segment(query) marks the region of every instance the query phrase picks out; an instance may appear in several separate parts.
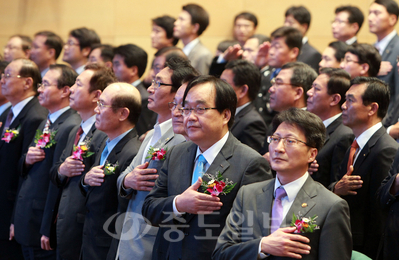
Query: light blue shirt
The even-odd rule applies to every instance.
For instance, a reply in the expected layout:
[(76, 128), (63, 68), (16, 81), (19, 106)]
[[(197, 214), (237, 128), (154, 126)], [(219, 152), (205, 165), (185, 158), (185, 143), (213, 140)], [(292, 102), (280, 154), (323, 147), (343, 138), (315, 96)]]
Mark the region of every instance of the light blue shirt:
[(191, 42), (184, 46), (182, 50), (187, 57), (189, 54), (192, 50), (199, 42), (199, 38), (197, 36), (197, 38), (191, 41)]
[(131, 128), (131, 129), (123, 133), (117, 137), (110, 141), (109, 137), (106, 142), (108, 144), (106, 144), (108, 151), (109, 151), (107, 156), (104, 160), (104, 163), (107, 160), (108, 156), (116, 145), (118, 144), (120, 140), (124, 138), (133, 128)]
[(81, 123), (81, 126), (83, 130), (83, 132), (80, 138), (78, 143), (79, 145), (84, 141), (86, 136), (89, 132), (96, 120), (96, 115), (94, 115), (88, 119), (84, 122)]
[(11, 106), (11, 103), (9, 102), (6, 103), (0, 106), (0, 115), (7, 109)]
[(51, 123), (54, 123), (59, 117), (60, 116), (66, 111), (71, 108), (68, 106), (63, 108), (55, 112), (48, 115), (49, 120), (50, 118)]
[(86, 65), (86, 64), (80, 67), (75, 70), (78, 75), (79, 75), (86, 69), (84, 69)]

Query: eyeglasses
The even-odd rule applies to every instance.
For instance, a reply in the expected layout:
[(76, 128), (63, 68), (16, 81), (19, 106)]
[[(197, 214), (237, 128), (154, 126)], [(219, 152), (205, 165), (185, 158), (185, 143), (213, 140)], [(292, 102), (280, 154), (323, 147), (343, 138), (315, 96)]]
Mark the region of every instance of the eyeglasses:
[(37, 89), (42, 88), (40, 87), (46, 88), (52, 86), (56, 86), (58, 85), (53, 85), (44, 83), (42, 84), (43, 83), (38, 83), (37, 85)]
[(152, 80), (152, 85), (150, 85), (154, 87), (154, 90), (158, 90), (156, 89), (160, 88), (161, 84), (163, 86), (173, 86), (173, 84), (169, 84), (163, 83), (159, 81)]
[(193, 110), (196, 115), (203, 115), (207, 110), (216, 109), (218, 108), (209, 108), (197, 107), (195, 108), (182, 108), (178, 109), (183, 113), (184, 116), (189, 116)]
[(25, 77), (20, 75), (12, 76), (13, 75), (6, 73), (8, 74), (3, 74), (5, 73), (1, 74), (1, 78), (9, 79), (10, 78), (25, 78)]
[(181, 106), (181, 105), (174, 102), (169, 102), (168, 105), (169, 109), (172, 111), (176, 109), (177, 107), (180, 112), (182, 111), (180, 111), (182, 107)]
[(99, 108), (100, 109), (104, 108), (105, 107), (114, 107), (111, 105), (106, 105), (101, 101), (97, 101), (97, 105)]
[(290, 83), (285, 83), (280, 81), (276, 81), (276, 80), (274, 77), (270, 82), (272, 86), (280, 87), (281, 86), (285, 85), (298, 86), (298, 85)]
[(78, 43), (76, 43), (72, 41), (69, 41), (65, 43), (64, 46), (80, 46), (80, 44)]
[(340, 24), (345, 23), (349, 23), (349, 21), (345, 21), (336, 19), (337, 20), (333, 20), (331, 23), (331, 24), (338, 23)]
[(267, 138), (267, 142), (270, 144), (276, 145), (280, 143), (281, 140), (283, 140), (283, 143), (285, 147), (293, 147), (297, 145), (298, 145), (299, 142), (304, 144), (307, 146), (311, 146), (306, 143), (306, 142), (290, 137), (285, 137), (285, 138), (277, 136), (268, 136)]
[(355, 61), (347, 57), (346, 56), (343, 60), (343, 62), (348, 63), (352, 62), (355, 63), (359, 63), (357, 64), (361, 63), (359, 61)]

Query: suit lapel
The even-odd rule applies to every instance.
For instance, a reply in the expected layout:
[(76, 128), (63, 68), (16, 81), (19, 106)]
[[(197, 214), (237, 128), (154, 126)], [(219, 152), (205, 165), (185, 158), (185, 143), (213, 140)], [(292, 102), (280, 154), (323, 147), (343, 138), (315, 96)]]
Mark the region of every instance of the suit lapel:
[[(256, 216), (260, 227), (264, 227), (264, 230), (262, 230), (262, 235), (266, 236), (270, 234), (270, 220), (272, 207), (272, 203), (274, 199), (274, 187), (275, 179), (273, 179), (263, 188), (263, 192), (258, 195), (257, 194), (256, 202), (257, 212)], [(270, 218), (266, 218), (269, 222), (267, 223), (263, 223), (265, 222), (265, 218), (263, 213), (267, 212), (265, 213), (270, 212), (269, 217)]]
[[(170, 127), (153, 146), (155, 148), (164, 148), (166, 144), (170, 142), (173, 138), (174, 136), (173, 127)], [(145, 162), (148, 162), (152, 159), (150, 158), (147, 159), (147, 158), (146, 157)]]
[(354, 165), (354, 169), (357, 169), (365, 160), (370, 152), (370, 151), (375, 144), (378, 140), (385, 132), (385, 128), (383, 127), (381, 127), (378, 131), (373, 134), (373, 135), (365, 145), (361, 151), (360, 151), (358, 156)]
[(227, 140), (225, 144), (215, 158), (213, 162), (210, 166), (207, 171), (207, 173), (214, 175), (215, 175), (219, 172), (223, 175), (226, 170), (230, 167), (230, 163), (227, 160), (231, 158), (233, 154), (234, 140), (234, 138), (231, 132), (230, 132)]
[(389, 58), (391, 51), (392, 53), (392, 50), (395, 46), (397, 44), (395, 44), (398, 39), (399, 39), (398, 35), (394, 35), (396, 36), (390, 41), (388, 45), (384, 51), (382, 55), (382, 60), (388, 60), (388, 56)]
[(238, 125), (239, 120), (251, 111), (253, 107), (252, 103), (250, 103), (250, 104), (243, 108), (235, 117), (234, 123), (230, 130), (231, 133), (235, 127)]

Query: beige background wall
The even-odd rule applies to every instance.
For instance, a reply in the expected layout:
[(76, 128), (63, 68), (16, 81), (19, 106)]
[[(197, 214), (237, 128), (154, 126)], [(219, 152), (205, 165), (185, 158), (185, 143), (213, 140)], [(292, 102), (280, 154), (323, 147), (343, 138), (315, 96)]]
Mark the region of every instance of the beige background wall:
[[(75, 28), (84, 26), (96, 30), (103, 42), (115, 45), (134, 43), (146, 50), (151, 58), (155, 50), (151, 48), (151, 43), (149, 35), (151, 30), (151, 18), (166, 14), (177, 17), (183, 5), (190, 2), (179, 0), (170, 1), (154, 0), (147, 1), (131, 0), (0, 0), (0, 46), (5, 46), (9, 37), (14, 34), (24, 34), (32, 36), (36, 32), (40, 30), (50, 30), (56, 32), (65, 40), (70, 30)], [(236, 14), (244, 10), (252, 12), (258, 16), (259, 23), (257, 32), (268, 35), (276, 28), (283, 24), (285, 11), (289, 6), (302, 4), (308, 8), (313, 16), (308, 36), (310, 41), (321, 53), (330, 41), (334, 40), (331, 33), (331, 22), (334, 18), (334, 10), (338, 5), (350, 4), (358, 6), (365, 13), (365, 21), (358, 37), (360, 42), (374, 43), (375, 39), (374, 35), (369, 33), (367, 20), (368, 8), (373, 0), (328, 0), (305, 0), (301, 1), (285, 0), (203, 0), (197, 3), (204, 7), (210, 14), (210, 25), (201, 37), (202, 41), (211, 51), (215, 51), (218, 43), (223, 40), (231, 37), (233, 19)]]

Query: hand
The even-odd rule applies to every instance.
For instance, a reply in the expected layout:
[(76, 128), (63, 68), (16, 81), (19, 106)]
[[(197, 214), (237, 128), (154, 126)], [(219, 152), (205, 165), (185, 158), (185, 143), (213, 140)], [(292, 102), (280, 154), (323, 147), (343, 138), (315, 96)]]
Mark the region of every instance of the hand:
[(261, 243), (261, 252), (269, 254), (275, 256), (280, 256), (293, 258), (300, 259), (302, 258), (301, 254), (309, 254), (311, 247), (304, 243), (309, 243), (310, 241), (307, 237), (300, 235), (292, 234), (296, 228), (294, 227), (287, 227), (285, 228), (280, 228), (268, 236), (262, 238)]
[(104, 181), (105, 173), (104, 175), (103, 165), (99, 165), (101, 166), (96, 166), (92, 168), (89, 172), (87, 172), (84, 178), (84, 183), (85, 185), (94, 186), (101, 186), (101, 185)]
[(214, 211), (220, 209), (223, 204), (218, 197), (214, 197), (210, 195), (198, 192), (198, 188), (200, 188), (202, 182), (202, 178), (198, 178), (197, 182), (184, 191), (182, 194), (177, 196), (175, 201), (176, 207), (179, 212), (183, 212), (195, 214), (210, 214)]
[(76, 176), (81, 175), (84, 170), (85, 166), (80, 160), (74, 159), (70, 156), (63, 162), (59, 168), (59, 172), (60, 174), (68, 177), (72, 177)]
[(14, 239), (14, 224), (11, 224), (10, 226), (9, 239), (10, 241)]
[(238, 44), (237, 44), (233, 46), (229, 46), (227, 50), (223, 53), (223, 59), (227, 61), (230, 61), (238, 59), (242, 54), (243, 52), (240, 45)]
[(269, 152), (265, 153), (263, 156), (269, 163), (270, 165), (270, 156)]
[(257, 55), (255, 59), (255, 64), (258, 68), (262, 68), (267, 65), (268, 61), (268, 56), (269, 50), (271, 45), (270, 42), (263, 42), (259, 47), (259, 49)]
[(337, 182), (334, 188), (334, 193), (340, 196), (351, 195), (355, 195), (357, 194), (356, 190), (362, 187), (362, 185), (363, 181), (362, 181), (360, 176), (356, 175), (357, 176), (352, 176), (353, 171), (353, 167), (351, 164), (349, 171), (343, 176), (341, 180)]
[(29, 147), (25, 160), (25, 164), (28, 165), (32, 165), (37, 162), (41, 161), (45, 159), (45, 152), (39, 147)]
[(381, 61), (380, 69), (378, 73), (378, 76), (383, 76), (388, 74), (392, 69), (393, 68), (390, 62), (388, 61)]
[(397, 139), (399, 138), (399, 122), (397, 122), (397, 123), (391, 126), (389, 130), (389, 134), (392, 138)]
[(145, 164), (139, 165), (131, 172), (126, 175), (123, 182), (123, 186), (126, 188), (132, 188), (139, 191), (151, 191), (151, 190), (155, 183), (150, 181), (150, 180), (154, 180), (158, 178), (159, 175), (151, 175), (157, 173), (157, 169), (147, 169), (147, 168), (149, 164), (147, 161)]
[(43, 235), (42, 234), (41, 241), (41, 248), (44, 250), (53, 250), (50, 246), (50, 241), (49, 237), (47, 237)]
[(311, 164), (309, 168), (308, 169), (309, 174), (311, 175), (316, 172), (318, 171), (319, 165), (317, 164), (317, 160), (314, 160)]

